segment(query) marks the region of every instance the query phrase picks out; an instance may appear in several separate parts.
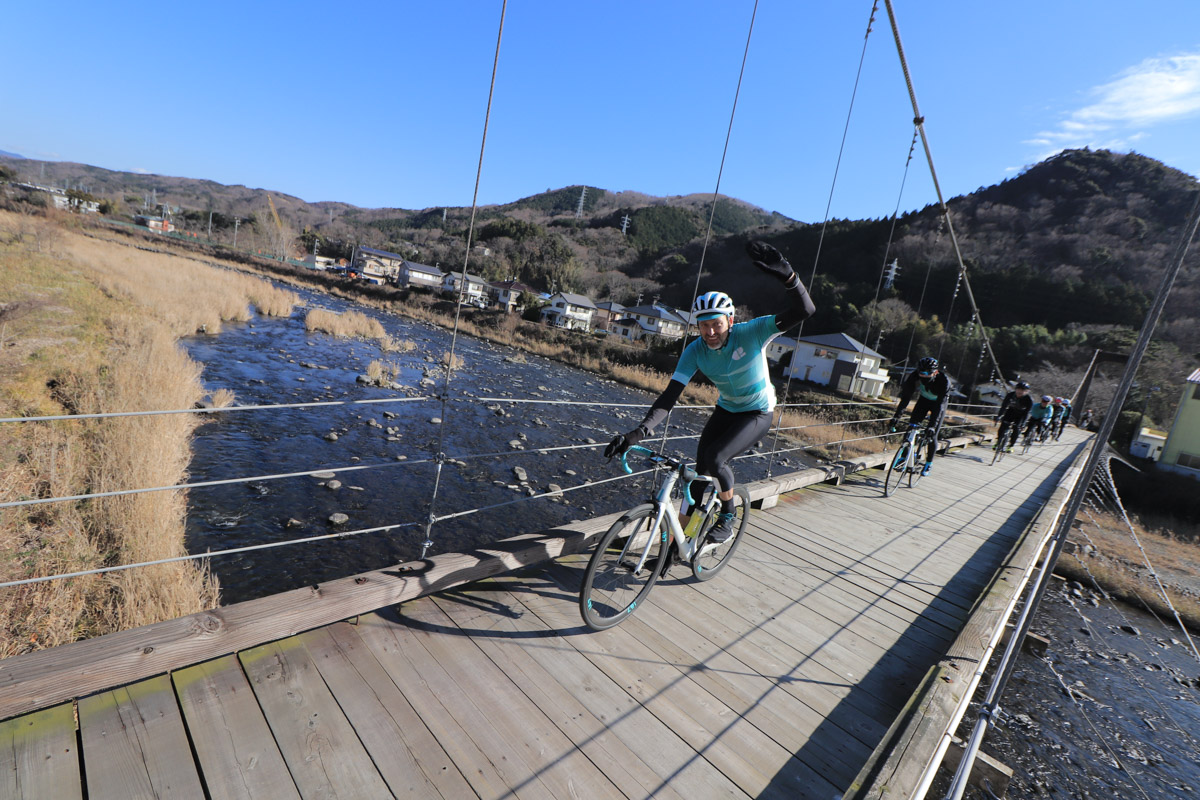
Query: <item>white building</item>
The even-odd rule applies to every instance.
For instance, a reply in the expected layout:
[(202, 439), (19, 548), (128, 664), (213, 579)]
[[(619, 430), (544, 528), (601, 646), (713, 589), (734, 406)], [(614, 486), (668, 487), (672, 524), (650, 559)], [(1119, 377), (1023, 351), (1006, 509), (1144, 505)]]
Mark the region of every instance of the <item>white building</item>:
[(462, 303), (482, 307), (486, 305), (485, 295), (488, 284), (483, 278), (460, 271), (444, 273), (441, 286), (443, 292), (452, 295), (455, 300), (460, 299)]
[(1167, 438), (1166, 432), (1146, 427), (1142, 427), (1134, 438), (1130, 446), (1130, 455), (1139, 458), (1147, 458), (1153, 461), (1158, 462), (1162, 454)]
[(881, 395), (888, 381), (888, 374), (882, 367), (883, 356), (844, 333), (835, 333), (815, 336), (801, 337), (795, 340), (790, 361), (784, 368), (784, 375), (832, 387), (840, 391), (876, 398)]
[(653, 303), (648, 306), (637, 306), (624, 309), (620, 318), (609, 327), (622, 336), (633, 340), (639, 340), (651, 335), (674, 339), (684, 336), (690, 322), (690, 317), (683, 312)]
[(398, 284), (402, 286), (415, 286), (436, 289), (442, 288), (445, 275), (439, 268), (406, 260), (404, 265), (401, 269), (398, 278)]
[(541, 319), (552, 326), (576, 330), (591, 331), (592, 314), (597, 310), (595, 304), (587, 297), (576, 294), (564, 292), (558, 292), (550, 297), (548, 305), (541, 310)]

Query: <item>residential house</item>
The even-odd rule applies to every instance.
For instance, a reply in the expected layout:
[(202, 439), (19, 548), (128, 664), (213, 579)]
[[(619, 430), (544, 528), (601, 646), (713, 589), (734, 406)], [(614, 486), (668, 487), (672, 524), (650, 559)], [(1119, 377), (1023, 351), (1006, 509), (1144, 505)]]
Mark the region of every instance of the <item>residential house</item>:
[(840, 391), (871, 397), (880, 397), (888, 381), (888, 374), (882, 367), (883, 356), (843, 333), (798, 337), (791, 358), (784, 370), (783, 375), (833, 387)]
[(792, 353), (795, 349), (796, 345), (796, 339), (780, 335), (769, 341), (764, 353), (771, 364), (778, 364), (780, 360), (784, 355)]
[(513, 279), (503, 281), (491, 282), (487, 288), (487, 292), (493, 304), (504, 310), (507, 314), (516, 310), (520, 295), (527, 292), (532, 294), (536, 294), (535, 290), (528, 286)]
[(574, 330), (591, 331), (592, 315), (596, 310), (595, 304), (587, 297), (576, 294), (564, 292), (557, 292), (550, 297), (548, 305), (541, 309), (541, 320), (552, 326)]
[(444, 273), (437, 267), (406, 260), (400, 271), (397, 283), (402, 286), (419, 287), (434, 289), (439, 289), (443, 286)]
[(1200, 369), (1196, 369), (1185, 380), (1176, 414), (1164, 444), (1162, 454), (1158, 462), (1159, 468), (1188, 475), (1200, 481)]
[(359, 274), (363, 280), (377, 284), (398, 282), (400, 272), (406, 263), (404, 257), (398, 254), (362, 246), (358, 246), (355, 252), (351, 270)]
[(605, 301), (596, 304), (596, 310), (593, 314), (592, 324), (593, 329), (607, 331), (611, 329), (613, 323), (622, 318), (625, 312), (625, 307), (618, 303), (610, 301)]
[(310, 253), (304, 257), (303, 263), (310, 269), (321, 270), (334, 269), (337, 265), (337, 259), (330, 257), (321, 256), (314, 253)]
[(660, 336), (671, 339), (677, 339), (684, 336), (690, 323), (690, 317), (687, 313), (664, 306), (655, 302), (647, 306), (637, 306), (624, 309), (620, 318), (610, 327), (624, 337), (634, 340), (639, 340), (651, 335)]
[(484, 307), (486, 303), (485, 293), (488, 285), (483, 278), (460, 271), (444, 273), (441, 286), (443, 292), (452, 296), (465, 304)]

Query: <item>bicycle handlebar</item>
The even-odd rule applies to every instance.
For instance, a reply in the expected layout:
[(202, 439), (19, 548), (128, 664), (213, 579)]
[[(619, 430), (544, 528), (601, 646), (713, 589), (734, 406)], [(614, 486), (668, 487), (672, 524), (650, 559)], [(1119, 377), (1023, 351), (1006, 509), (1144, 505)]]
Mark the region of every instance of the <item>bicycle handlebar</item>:
[(639, 445), (632, 445), (623, 452), (619, 453), (619, 461), (623, 470), (627, 474), (632, 474), (633, 470), (627, 463), (627, 458), (630, 452), (636, 450), (650, 456), (658, 455), (655, 451), (649, 449)]

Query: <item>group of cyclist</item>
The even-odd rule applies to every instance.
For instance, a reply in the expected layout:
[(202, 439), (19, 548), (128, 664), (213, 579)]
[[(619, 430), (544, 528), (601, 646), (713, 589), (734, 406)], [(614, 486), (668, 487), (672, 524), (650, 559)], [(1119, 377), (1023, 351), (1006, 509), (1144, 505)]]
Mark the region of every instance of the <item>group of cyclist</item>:
[(1028, 382), (1018, 381), (1013, 390), (1007, 393), (995, 418), (1000, 426), (996, 442), (996, 447), (1003, 447), (1005, 452), (1011, 452), (1019, 436), (1023, 435), (1058, 440), (1071, 416), (1072, 408), (1068, 398), (1043, 395), (1036, 404), (1029, 393), (1030, 389)]

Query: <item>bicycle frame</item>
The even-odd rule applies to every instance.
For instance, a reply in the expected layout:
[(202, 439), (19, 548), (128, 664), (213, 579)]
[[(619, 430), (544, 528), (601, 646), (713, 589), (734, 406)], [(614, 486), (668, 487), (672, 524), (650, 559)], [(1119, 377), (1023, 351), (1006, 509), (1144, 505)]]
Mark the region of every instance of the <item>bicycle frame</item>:
[[(699, 515), (699, 521), (705, 519), (717, 501), (717, 488), (715, 479), (695, 472), (686, 462), (666, 457), (646, 448), (636, 445), (620, 455), (621, 466), (627, 474), (633, 473), (626, 460), (629, 452), (636, 450), (648, 455), (648, 461), (655, 464), (655, 468), (668, 470), (651, 502), (655, 508), (654, 523), (650, 530), (661, 531), (664, 525), (675, 543), (680, 557), (685, 563), (690, 563), (698, 556), (719, 546), (712, 543), (702, 550), (698, 546), (701, 539), (698, 530), (690, 537), (679, 524), (677, 510), (670, 497), (679, 481), (684, 480), (682, 494), (687, 494), (689, 484), (697, 480), (713, 485), (713, 491), (702, 505), (698, 506), (693, 515)], [(650, 550), (648, 541), (637, 561), (637, 571), (643, 569)], [(632, 536), (626, 548), (633, 544)]]

